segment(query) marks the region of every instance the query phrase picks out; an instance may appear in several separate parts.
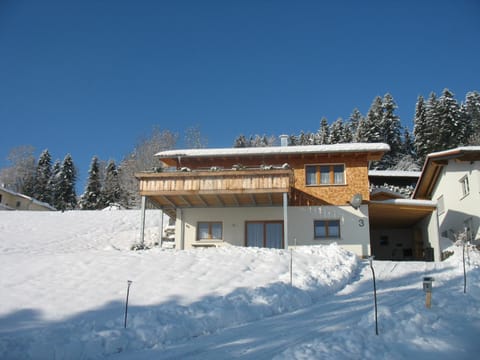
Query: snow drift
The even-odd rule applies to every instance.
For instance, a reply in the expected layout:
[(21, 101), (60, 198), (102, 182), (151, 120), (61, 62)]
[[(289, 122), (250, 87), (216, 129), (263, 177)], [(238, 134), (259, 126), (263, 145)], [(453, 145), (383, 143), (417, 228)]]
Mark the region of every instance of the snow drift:
[[(139, 240), (140, 211), (119, 210), (115, 211), (31, 212), (0, 212), (0, 260), (2, 276), (0, 280), (0, 359), (91, 359), (109, 357), (120, 359), (179, 358), (319, 359), (385, 358), (394, 359), (422, 358), (471, 359), (480, 350), (477, 339), (480, 329), (479, 301), (480, 257), (477, 250), (469, 249), (466, 254), (467, 293), (463, 294), (462, 248), (451, 247), (454, 255), (442, 263), (374, 261), (377, 278), (380, 336), (374, 336), (373, 325), (372, 277), (368, 265), (337, 245), (305, 247), (292, 251), (233, 247), (183, 251), (155, 248), (143, 251), (130, 251), (131, 245)], [(161, 233), (159, 211), (149, 210), (146, 217), (146, 243), (156, 243)], [(425, 310), (421, 278), (426, 275), (435, 277), (432, 309)], [(131, 280), (127, 325), (124, 329), (124, 316), (127, 280)], [(293, 263), (292, 278), (290, 272), (290, 259)]]

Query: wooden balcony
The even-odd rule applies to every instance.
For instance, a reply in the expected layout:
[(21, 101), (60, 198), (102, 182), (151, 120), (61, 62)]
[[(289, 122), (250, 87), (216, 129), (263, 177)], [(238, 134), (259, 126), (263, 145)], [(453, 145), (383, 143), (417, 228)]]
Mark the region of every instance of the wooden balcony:
[(237, 170), (191, 171), (159, 172), (142, 172), (135, 175), (139, 181), (140, 194), (147, 197), (161, 207), (167, 209), (191, 207), (228, 207), (251, 206), (281, 206), (283, 201), (282, 193), (289, 193), (293, 182), (293, 171), (289, 169), (256, 169)]

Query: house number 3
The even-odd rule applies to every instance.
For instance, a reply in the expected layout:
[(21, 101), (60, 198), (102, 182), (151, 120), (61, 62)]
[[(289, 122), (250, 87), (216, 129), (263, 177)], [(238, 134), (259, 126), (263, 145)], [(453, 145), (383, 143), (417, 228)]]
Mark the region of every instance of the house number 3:
[(358, 221), (359, 227), (364, 227), (365, 223), (364, 225), (364, 220), (363, 219), (359, 219)]

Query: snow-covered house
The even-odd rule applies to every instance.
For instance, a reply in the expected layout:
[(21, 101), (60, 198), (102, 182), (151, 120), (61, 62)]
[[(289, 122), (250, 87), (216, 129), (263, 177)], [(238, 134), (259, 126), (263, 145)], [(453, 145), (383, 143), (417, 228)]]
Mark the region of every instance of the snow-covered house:
[(374, 224), (380, 227), (385, 221), (385, 206), (391, 217), (398, 217), (396, 224), (403, 227), (418, 222), (431, 215), (434, 208), (431, 204), (423, 207), (389, 204), (376, 204), (372, 213), (370, 202), (370, 188), (368, 170), (370, 161), (378, 161), (389, 148), (386, 144), (359, 143), (349, 144), (212, 149), (171, 150), (155, 154), (163, 164), (161, 172), (137, 173), (143, 205), (147, 198), (176, 219), (175, 240), (177, 249), (229, 245), (280, 248), (294, 246), (337, 243), (360, 256), (371, 255), (370, 227)]
[(426, 199), (436, 201), (438, 208), (438, 223), (441, 236), (453, 240), (456, 234), (466, 230), (468, 240), (480, 242), (480, 146), (466, 146), (444, 151), (432, 153), (428, 155), (424, 164), (421, 176), (413, 195), (413, 199)]
[(24, 210), (47, 211), (55, 211), (56, 209), (47, 203), (42, 202), (35, 199), (26, 195), (15, 192), (3, 187), (0, 187), (0, 210)]

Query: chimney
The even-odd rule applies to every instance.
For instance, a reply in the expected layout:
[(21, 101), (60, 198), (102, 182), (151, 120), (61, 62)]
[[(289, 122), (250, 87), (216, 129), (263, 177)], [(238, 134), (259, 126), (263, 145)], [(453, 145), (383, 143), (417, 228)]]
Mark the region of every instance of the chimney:
[(287, 135), (281, 135), (279, 136), (280, 138), (280, 144), (282, 147), (287, 146), (288, 146), (288, 140), (289, 136)]

